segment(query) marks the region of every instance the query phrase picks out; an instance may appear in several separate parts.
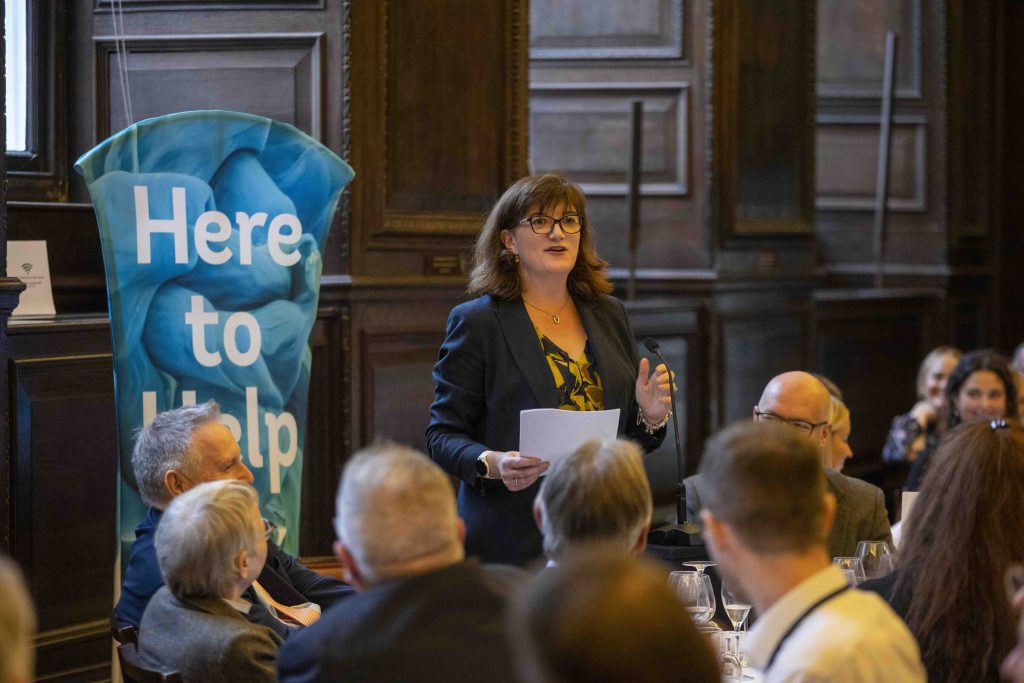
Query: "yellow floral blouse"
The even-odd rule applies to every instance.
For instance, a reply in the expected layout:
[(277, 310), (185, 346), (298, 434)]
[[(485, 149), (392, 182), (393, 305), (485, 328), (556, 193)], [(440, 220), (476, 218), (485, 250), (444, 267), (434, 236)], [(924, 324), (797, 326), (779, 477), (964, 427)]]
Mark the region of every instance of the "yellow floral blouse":
[(562, 393), (558, 409), (580, 411), (603, 410), (603, 386), (597, 369), (590, 361), (591, 353), (589, 339), (583, 353), (578, 361), (573, 359), (563, 350), (537, 330), (541, 345), (554, 378), (556, 388)]

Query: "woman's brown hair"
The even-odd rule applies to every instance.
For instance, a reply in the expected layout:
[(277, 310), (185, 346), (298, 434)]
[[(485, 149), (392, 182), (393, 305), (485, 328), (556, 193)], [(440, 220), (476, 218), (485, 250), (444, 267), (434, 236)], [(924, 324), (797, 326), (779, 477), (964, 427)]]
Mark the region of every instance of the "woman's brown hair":
[(996, 680), (999, 664), (1016, 643), (1016, 619), (1003, 590), (1003, 575), (1010, 564), (1024, 559), (1024, 429), (1010, 420), (967, 422), (948, 433), (924, 478), (918, 500), (907, 522), (899, 555), (900, 574), (893, 589), (896, 603), (909, 598), (906, 622), (918, 641), (931, 681)]
[(522, 293), (522, 281), (513, 254), (504, 247), (501, 240), (501, 230), (513, 230), (533, 207), (542, 212), (559, 204), (579, 215), (582, 223), (577, 261), (568, 276), (567, 285), (570, 292), (585, 300), (591, 300), (611, 292), (613, 288), (606, 275), (607, 263), (598, 257), (594, 244), (593, 233), (586, 213), (585, 198), (581, 188), (559, 175), (548, 174), (523, 177), (507, 189), (491, 210), (479, 235), (473, 251), (473, 265), (470, 275), (468, 289), (470, 293), (477, 296), (487, 294), (503, 300), (517, 299)]

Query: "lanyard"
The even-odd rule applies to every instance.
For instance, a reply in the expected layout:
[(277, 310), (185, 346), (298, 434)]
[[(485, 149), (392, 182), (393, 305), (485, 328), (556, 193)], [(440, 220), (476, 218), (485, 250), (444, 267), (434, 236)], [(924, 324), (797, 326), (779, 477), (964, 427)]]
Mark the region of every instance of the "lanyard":
[(849, 586), (844, 586), (824, 596), (805, 610), (791, 625), (778, 642), (764, 670), (766, 672), (770, 670), (776, 658), (784, 643), (807, 617), (823, 604), (849, 589)]

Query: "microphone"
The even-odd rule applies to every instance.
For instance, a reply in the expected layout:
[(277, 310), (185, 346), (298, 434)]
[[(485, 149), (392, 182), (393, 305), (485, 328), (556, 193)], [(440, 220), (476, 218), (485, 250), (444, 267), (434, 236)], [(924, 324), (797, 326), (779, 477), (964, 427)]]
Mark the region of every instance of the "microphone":
[(648, 351), (655, 355), (669, 370), (669, 382), (670, 396), (677, 460), (676, 524), (667, 525), (652, 530), (649, 535), (649, 542), (658, 545), (702, 545), (700, 537), (693, 538), (700, 531), (699, 526), (686, 520), (685, 491), (684, 478), (685, 468), (676, 408), (674, 379), (671, 371), (661, 352), (658, 342), (650, 337), (646, 337), (643, 342)]

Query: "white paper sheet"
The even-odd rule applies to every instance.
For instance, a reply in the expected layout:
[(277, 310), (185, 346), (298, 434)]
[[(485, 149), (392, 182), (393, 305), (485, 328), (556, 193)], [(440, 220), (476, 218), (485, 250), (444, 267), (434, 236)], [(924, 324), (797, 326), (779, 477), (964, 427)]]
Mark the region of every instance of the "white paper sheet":
[(916, 492), (903, 491), (902, 495), (901, 508), (901, 521), (905, 521), (909, 516), (919, 494)]
[(537, 457), (554, 463), (565, 458), (583, 443), (591, 439), (616, 439), (620, 409), (597, 411), (572, 411), (553, 409), (535, 409), (521, 411), (520, 416), (520, 433), (519, 450), (521, 455)]

